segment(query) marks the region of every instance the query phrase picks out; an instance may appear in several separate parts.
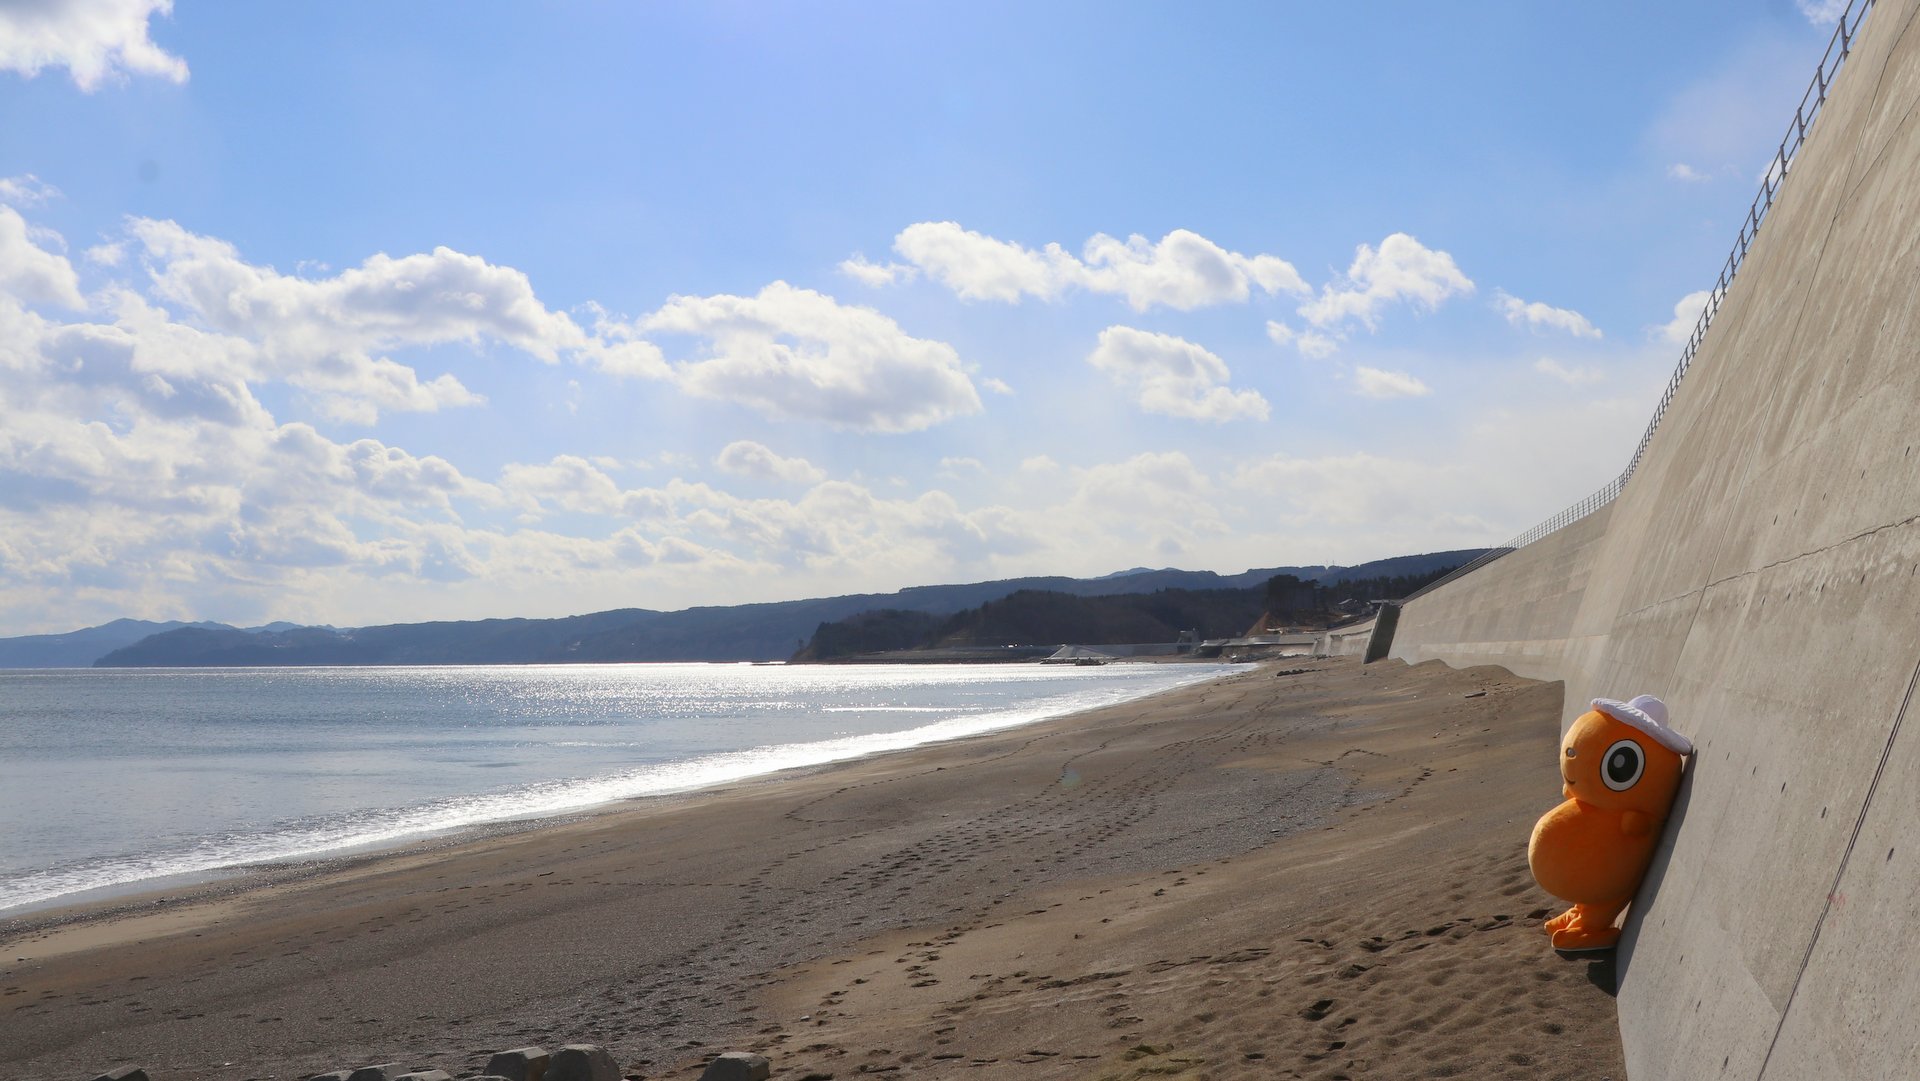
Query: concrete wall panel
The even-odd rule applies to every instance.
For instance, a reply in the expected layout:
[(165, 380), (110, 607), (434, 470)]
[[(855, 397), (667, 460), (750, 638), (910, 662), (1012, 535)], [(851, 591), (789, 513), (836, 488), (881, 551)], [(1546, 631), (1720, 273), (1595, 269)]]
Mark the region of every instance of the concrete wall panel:
[(1880, 0), (1634, 479), (1611, 508), (1409, 603), (1402, 612), (1393, 655), (1465, 665), (1494, 663), (1536, 678), (1566, 680), (1568, 719), (1596, 695), (1662, 694), (1699, 750), (1621, 946), (1619, 1010), (1629, 1069), (1635, 1079), (1920, 1077), (1920, 986), (1900, 940), (1920, 910), (1920, 721), (1903, 723), (1920, 657), (1920, 243), (1920, 0)]
[(1920, 923), (1920, 842), (1913, 829), (1914, 795), (1920, 787), (1920, 742), (1907, 727), (1918, 722), (1908, 702), (1906, 717), (1857, 838), (1846, 859), (1845, 871), (1822, 917), (1819, 933), (1763, 1077), (1912, 1077), (1920, 1056), (1920, 980), (1914, 980), (1910, 964), (1887, 964), (1888, 957), (1906, 952), (1903, 931)]

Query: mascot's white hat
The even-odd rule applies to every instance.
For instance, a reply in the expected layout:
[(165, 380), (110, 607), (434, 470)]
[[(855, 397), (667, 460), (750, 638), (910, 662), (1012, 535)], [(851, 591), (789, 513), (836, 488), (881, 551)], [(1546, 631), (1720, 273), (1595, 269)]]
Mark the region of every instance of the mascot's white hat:
[(1610, 699), (1594, 699), (1590, 707), (1642, 732), (1673, 752), (1684, 756), (1693, 754), (1694, 747), (1690, 740), (1667, 726), (1668, 709), (1663, 701), (1651, 695), (1640, 695), (1625, 703)]

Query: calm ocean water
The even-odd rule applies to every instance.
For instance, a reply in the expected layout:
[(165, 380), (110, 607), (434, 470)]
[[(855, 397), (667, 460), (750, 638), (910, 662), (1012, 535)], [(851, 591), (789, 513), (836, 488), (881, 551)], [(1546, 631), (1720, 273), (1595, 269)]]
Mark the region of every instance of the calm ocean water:
[(561, 813), (629, 797), (691, 789), (792, 767), (840, 760), (1037, 721), (1217, 677), (1231, 665), (1114, 665), (1084, 668), (1034, 665), (800, 666), (639, 664), (499, 667), (0, 671), (0, 913), (159, 878), (356, 849), (486, 823)]

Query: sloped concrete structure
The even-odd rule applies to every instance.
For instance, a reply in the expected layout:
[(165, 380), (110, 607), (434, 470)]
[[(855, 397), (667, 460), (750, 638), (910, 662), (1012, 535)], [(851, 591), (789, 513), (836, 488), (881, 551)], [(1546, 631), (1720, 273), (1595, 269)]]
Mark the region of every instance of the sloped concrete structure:
[[(1920, 1077), (1920, 977), (1907, 931), (1920, 925), (1920, 717), (1906, 728), (1920, 674), (1920, 0), (1881, 0), (1874, 9), (1668, 413), (1623, 494), (1607, 508), (1407, 603), (1391, 651), (1406, 660), (1501, 665), (1521, 675), (1565, 681), (1568, 720), (1592, 697), (1659, 693), (1699, 748), (1620, 948), (1620, 1020), (1629, 1073), (1636, 1080)], [(1543, 810), (1557, 799), (1553, 762), (1541, 762)]]

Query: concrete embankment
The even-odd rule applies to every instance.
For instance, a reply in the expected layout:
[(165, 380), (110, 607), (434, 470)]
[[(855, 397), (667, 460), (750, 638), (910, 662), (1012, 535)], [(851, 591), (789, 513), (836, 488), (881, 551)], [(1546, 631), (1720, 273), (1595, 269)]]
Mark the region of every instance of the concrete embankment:
[(1886, 1078), (1914, 1076), (1920, 1059), (1920, 990), (1902, 934), (1920, 918), (1920, 733), (1904, 728), (1920, 669), (1920, 200), (1920, 0), (1881, 0), (1852, 44), (1853, 51), (1663, 424), (1621, 498), (1604, 510), (1410, 602), (1400, 615), (1392, 656), (1505, 666), (1520, 675), (1565, 681), (1568, 719), (1592, 697), (1657, 693), (1700, 748), (1622, 944), (1619, 1014), (1629, 1072), (1636, 1081), (1694, 1078)]

